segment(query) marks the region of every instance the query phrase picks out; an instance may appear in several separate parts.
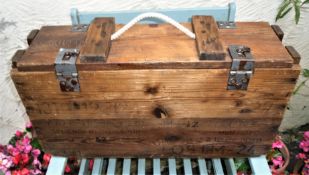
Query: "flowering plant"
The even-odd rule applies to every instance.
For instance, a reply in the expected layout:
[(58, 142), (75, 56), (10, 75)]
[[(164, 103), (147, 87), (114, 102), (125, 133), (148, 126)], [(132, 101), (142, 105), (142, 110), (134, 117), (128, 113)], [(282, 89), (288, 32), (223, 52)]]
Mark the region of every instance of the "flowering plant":
[(275, 140), (272, 144), (272, 148), (271, 149), (267, 155), (268, 162), (272, 172), (277, 173), (282, 173), (285, 169), (287, 165), (289, 162), (289, 153), (285, 145), (282, 141), (280, 136), (277, 136)]
[(32, 124), (28, 123), (24, 132), (20, 131), (16, 131), (15, 135), (11, 139), (8, 145), (0, 145), (0, 170), (6, 175), (32, 175), (43, 174), (47, 167), (49, 163), (51, 156), (50, 154), (44, 154), (38, 141), (36, 138), (31, 138)]
[(306, 175), (309, 174), (309, 131), (305, 131), (303, 137), (304, 138), (300, 141), (299, 146), (299, 147), (301, 151), (296, 155), (296, 159), (300, 160), (302, 161), (304, 165), (301, 173)]

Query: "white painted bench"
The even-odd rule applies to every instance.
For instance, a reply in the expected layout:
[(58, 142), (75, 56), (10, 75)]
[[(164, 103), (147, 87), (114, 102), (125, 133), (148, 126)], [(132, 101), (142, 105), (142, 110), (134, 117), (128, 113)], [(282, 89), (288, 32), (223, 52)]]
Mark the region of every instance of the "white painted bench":
[[(93, 167), (92, 172), (88, 172), (88, 166), (89, 164), (87, 159), (82, 159), (80, 164), (79, 175), (89, 175), (87, 174), (95, 175), (99, 175), (103, 174), (112, 175), (116, 174), (116, 167), (121, 167), (116, 165), (119, 160), (117, 162), (117, 158), (95, 158)], [(211, 164), (214, 174), (219, 175), (228, 174), (235, 175), (237, 174), (233, 158), (223, 159), (218, 158), (214, 159), (211, 159)], [(254, 175), (272, 175), (270, 170), (265, 156), (260, 156), (258, 157), (252, 157), (248, 158), (250, 164), (251, 170)], [(67, 158), (63, 157), (56, 157), (52, 157), (47, 171), (47, 175), (62, 175), (64, 174)], [(209, 164), (207, 164), (204, 158), (197, 159), (198, 165), (198, 171), (200, 175), (208, 175)], [(124, 158), (126, 159), (121, 159), (122, 163), (121, 169), (122, 175), (129, 175), (131, 171), (131, 158)], [(191, 159), (185, 157), (182, 161), (183, 167), (183, 171), (185, 175), (192, 175), (193, 173)], [(146, 159), (143, 158), (139, 158), (137, 164), (137, 175), (146, 175)], [(152, 159), (152, 170), (153, 174), (157, 175), (161, 175), (161, 159)], [(172, 158), (168, 158), (168, 171), (170, 175), (177, 175), (176, 166), (176, 159)]]

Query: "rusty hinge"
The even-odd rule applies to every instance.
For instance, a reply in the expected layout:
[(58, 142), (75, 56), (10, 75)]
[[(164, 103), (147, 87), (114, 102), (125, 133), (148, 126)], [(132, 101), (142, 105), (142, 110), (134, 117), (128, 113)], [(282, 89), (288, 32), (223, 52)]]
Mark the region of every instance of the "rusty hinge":
[(79, 92), (80, 90), (80, 86), (78, 77), (78, 73), (76, 65), (76, 60), (80, 51), (77, 49), (67, 49), (61, 48), (59, 51), (55, 61), (55, 71), (57, 79), (58, 79), (61, 91), (68, 92)]
[(254, 72), (254, 60), (249, 47), (240, 45), (233, 45), (229, 46), (229, 52), (231, 56), (232, 60), (231, 68), (230, 70), (227, 88), (229, 90), (247, 90), (247, 89), (250, 79)]

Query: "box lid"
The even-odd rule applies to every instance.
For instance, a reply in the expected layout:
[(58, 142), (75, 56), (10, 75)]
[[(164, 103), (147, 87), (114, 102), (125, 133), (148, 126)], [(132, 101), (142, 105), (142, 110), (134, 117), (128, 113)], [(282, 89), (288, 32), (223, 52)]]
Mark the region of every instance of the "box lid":
[[(268, 23), (264, 22), (238, 22), (235, 29), (219, 29), (219, 36), (226, 54), (223, 60), (200, 60), (199, 57), (195, 40), (190, 38), (170, 24), (136, 24), (119, 38), (112, 41), (109, 54), (106, 62), (91, 62), (93, 63), (81, 62), (78, 57), (76, 64), (78, 70), (110, 70), (133, 69), (219, 69), (231, 67), (231, 57), (227, 48), (231, 45), (245, 45), (251, 48), (251, 52), (255, 61), (255, 68), (287, 68), (293, 66), (293, 60), (284, 47)], [(81, 49), (85, 41), (87, 32), (72, 32), (72, 26), (43, 26), (31, 44), (17, 64), (18, 71), (54, 71), (54, 62), (60, 48), (74, 48)], [(192, 23), (181, 23), (186, 27), (192, 31)], [(116, 31), (124, 25), (116, 24)]]

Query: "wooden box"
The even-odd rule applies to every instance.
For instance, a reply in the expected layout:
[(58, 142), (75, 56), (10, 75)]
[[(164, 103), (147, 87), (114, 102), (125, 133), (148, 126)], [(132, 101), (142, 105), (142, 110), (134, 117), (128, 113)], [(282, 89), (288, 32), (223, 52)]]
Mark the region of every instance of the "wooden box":
[(111, 41), (111, 34), (119, 29), (124, 25), (114, 23), (113, 18), (96, 18), (89, 27), (55, 26), (44, 26), (38, 31), (33, 31), (28, 38), (29, 48), (23, 52), (18, 51), (13, 60), (12, 78), (41, 143), (46, 151), (56, 155), (73, 155), (91, 157), (99, 156), (138, 157), (239, 157), (265, 154), (269, 149), (282, 119), (284, 111), (299, 74), (300, 69), (296, 60), (290, 55), (268, 23), (264, 22), (237, 22), (235, 28), (225, 28), (217, 23), (209, 16), (194, 16), (191, 23), (181, 24), (195, 33), (195, 39), (190, 38), (170, 24), (136, 24), (117, 39)]

